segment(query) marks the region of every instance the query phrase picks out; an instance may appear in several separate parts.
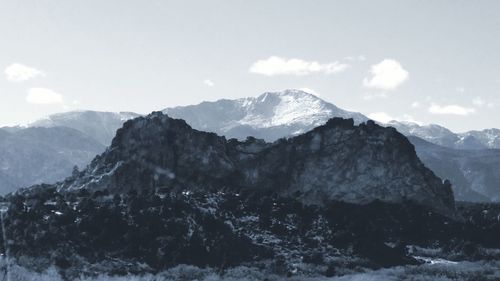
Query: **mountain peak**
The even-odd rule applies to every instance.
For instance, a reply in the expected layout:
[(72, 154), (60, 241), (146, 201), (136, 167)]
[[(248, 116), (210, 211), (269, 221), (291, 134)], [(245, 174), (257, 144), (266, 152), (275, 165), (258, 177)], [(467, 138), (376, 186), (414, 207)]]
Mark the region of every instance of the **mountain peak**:
[(395, 128), (402, 133), (408, 136), (416, 136), (432, 143), (451, 148), (462, 149), (475, 149), (500, 148), (500, 130), (496, 129), (488, 129), (480, 131), (471, 131), (463, 133), (455, 133), (448, 129), (440, 125), (434, 124), (421, 125), (416, 123), (411, 122), (397, 121), (393, 120), (385, 124)]
[(195, 129), (210, 131), (232, 138), (244, 139), (248, 136), (252, 136), (270, 141), (283, 137), (298, 135), (323, 124), (333, 117), (351, 118), (358, 124), (369, 120), (364, 115), (343, 110), (329, 103), (314, 95), (301, 90), (291, 89), (277, 92), (267, 92), (255, 97), (244, 98), (235, 100), (221, 100), (213, 102), (206, 102), (192, 106), (169, 108), (162, 111), (172, 117), (184, 119)]
[(303, 90), (297, 89), (284, 89), (286, 90), (271, 92), (267, 92), (259, 96), (258, 99), (271, 95), (280, 96), (287, 96), (297, 98), (310, 97), (323, 101), (322, 99), (315, 95), (309, 92)]
[(68, 127), (79, 131), (90, 136), (92, 136), (103, 145), (108, 146), (115, 134), (117, 128), (121, 127), (124, 121), (140, 116), (139, 114), (128, 112), (121, 112), (117, 113), (111, 112), (103, 112), (88, 110), (75, 110), (77, 111), (72, 111), (50, 115), (45, 118), (35, 121), (28, 125), (30, 127)]
[(413, 147), (405, 137), (392, 128), (381, 127), (370, 121), (356, 126), (353, 119), (332, 118), (325, 124), (299, 136), (270, 143), (266, 143), (251, 138), (244, 141), (228, 140), (215, 134), (192, 129), (184, 120), (171, 118), (157, 111), (145, 117), (141, 117), (128, 121), (118, 130), (110, 148), (95, 159), (87, 169), (77, 178), (70, 178), (58, 188), (70, 190), (84, 188), (94, 190), (105, 189), (110, 192), (125, 193), (133, 190), (150, 193), (162, 187), (171, 191), (228, 190), (233, 192), (262, 190), (299, 198), (305, 203), (321, 205), (327, 201), (338, 200), (356, 203), (365, 203), (377, 200), (397, 203), (409, 200), (449, 214), (453, 208), (453, 196), (449, 184), (445, 184), (420, 162)]

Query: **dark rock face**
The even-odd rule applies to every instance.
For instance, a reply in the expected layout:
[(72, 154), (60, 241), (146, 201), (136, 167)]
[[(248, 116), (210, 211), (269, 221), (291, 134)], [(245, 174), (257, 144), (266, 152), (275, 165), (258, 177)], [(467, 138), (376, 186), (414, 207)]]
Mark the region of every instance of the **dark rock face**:
[(3, 232), (0, 236), (0, 253), (7, 253), (3, 246), (8, 244), (10, 257), (18, 264), (41, 272), (54, 264), (64, 280), (74, 280), (81, 276), (105, 273), (112, 275), (155, 273), (182, 264), (211, 267), (220, 270), (241, 265), (255, 266), (264, 271), (289, 276), (302, 273), (296, 264), (314, 265), (316, 272), (326, 276), (341, 275), (348, 268), (364, 267), (375, 268), (420, 263), (406, 248), (410, 245), (448, 249), (449, 253), (464, 253), (467, 259), (482, 259), (488, 252), (470, 253), (469, 249), (499, 247), (498, 206), (460, 206), (457, 214), (449, 183), (444, 183), (421, 163), (409, 141), (394, 129), (381, 127), (370, 121), (355, 127), (354, 120), (335, 118), (303, 135), (270, 143), (250, 137), (243, 142), (192, 129), (182, 120), (172, 119), (160, 112), (126, 122), (118, 132), (110, 147), (84, 170), (57, 184), (34, 186), (0, 198), (1, 207), (8, 206), (3, 216)]
[[(62, 180), (70, 174), (72, 165), (84, 167), (98, 154), (102, 153), (125, 121), (141, 115), (129, 112), (118, 113), (89, 111), (75, 111), (52, 115), (30, 124), (28, 128), (18, 127), (8, 127), (0, 128), (0, 194), (4, 194), (22, 187), (42, 183), (52, 183)], [(324, 124), (332, 117), (353, 118), (356, 125), (365, 122), (369, 119), (359, 113), (346, 111), (311, 94), (298, 90), (286, 90), (281, 92), (270, 92), (254, 97), (231, 100), (226, 99), (213, 102), (203, 102), (197, 105), (168, 108), (162, 111), (172, 117), (186, 120), (189, 125), (198, 130), (213, 132), (231, 138), (243, 140), (249, 135), (271, 142), (284, 137), (296, 136)], [(428, 125), (422, 126), (414, 123), (391, 121), (388, 125), (392, 126), (407, 137), (415, 145), (417, 154), (424, 164), (440, 177), (451, 181), (456, 201), (500, 201), (499, 150), (485, 149), (500, 147), (500, 130), (493, 129), (456, 134), (445, 128), (438, 125)], [(50, 132), (50, 138), (44, 137), (44, 131)], [(61, 134), (63, 130), (71, 131), (71, 127), (74, 132)], [(79, 143), (68, 148), (66, 143)], [(20, 135), (25, 135), (23, 140), (18, 139)], [(421, 142), (421, 138), (431, 143)], [(442, 148), (432, 144), (439, 144)]]
[[(172, 117), (182, 119), (195, 129), (212, 132), (231, 138), (243, 140), (248, 136), (252, 136), (270, 141), (274, 141), (280, 138), (299, 135), (327, 122), (332, 117), (353, 118), (356, 124), (366, 122), (369, 118), (359, 113), (345, 111), (318, 97), (298, 90), (286, 90), (282, 92), (267, 93), (255, 98), (247, 98), (235, 100), (221, 100), (213, 102), (206, 102), (196, 105), (176, 107), (162, 110)], [(435, 124), (421, 125), (410, 122), (393, 121), (381, 125), (395, 127), (398, 131), (408, 137), (416, 148), (418, 156), (426, 166), (430, 168), (440, 177), (451, 181), (456, 200), (467, 201), (500, 201), (499, 179), (494, 175), (500, 175), (498, 151), (490, 148), (500, 148), (500, 129), (491, 129), (457, 134), (444, 127)], [(414, 137), (420, 138), (443, 147), (439, 149), (433, 149), (428, 153), (427, 145), (421, 146), (421, 142)], [(481, 150), (481, 156), (476, 156), (477, 151), (469, 150)]]
[(451, 213), (454, 208), (453, 196), (449, 183), (444, 183), (422, 164), (416, 155), (413, 145), (394, 129), (381, 127), (372, 122), (355, 126), (353, 120), (333, 118), (324, 125), (300, 136), (269, 143), (251, 138), (243, 142), (232, 139), (228, 140), (215, 134), (194, 130), (182, 120), (172, 119), (161, 113), (153, 114), (126, 122), (118, 132), (109, 149), (93, 161), (89, 167), (76, 178), (71, 178), (59, 184), (58, 189), (71, 190), (86, 188), (92, 190), (105, 189), (114, 193), (124, 193), (133, 190), (142, 193), (150, 193), (160, 189), (167, 189), (171, 191), (227, 190), (235, 192), (243, 190), (271, 190), (281, 195), (299, 198), (305, 204), (323, 205), (327, 201), (337, 200), (355, 203), (367, 203), (376, 200), (391, 202), (413, 201), (444, 213)]

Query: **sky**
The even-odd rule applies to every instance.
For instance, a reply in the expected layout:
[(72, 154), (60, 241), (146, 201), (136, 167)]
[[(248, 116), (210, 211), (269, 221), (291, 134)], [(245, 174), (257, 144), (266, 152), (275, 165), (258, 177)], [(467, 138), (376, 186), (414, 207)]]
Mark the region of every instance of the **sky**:
[(81, 109), (146, 113), (172, 106), (193, 104), (225, 98), (256, 96), (265, 92), (287, 89), (305, 89), (342, 108), (360, 112), (380, 121), (399, 120), (441, 124), (457, 132), (500, 126), (500, 1), (397, 1), (311, 1), (277, 0), (269, 1), (217, 0), (183, 1), (153, 0), (0, 0), (0, 125), (23, 124), (53, 113)]

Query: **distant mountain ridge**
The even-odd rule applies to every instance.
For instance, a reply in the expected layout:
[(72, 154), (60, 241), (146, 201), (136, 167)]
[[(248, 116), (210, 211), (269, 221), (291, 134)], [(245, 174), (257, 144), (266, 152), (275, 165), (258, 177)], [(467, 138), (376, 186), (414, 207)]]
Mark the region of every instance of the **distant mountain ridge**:
[[(162, 111), (172, 117), (184, 119), (194, 128), (244, 140), (248, 135), (271, 141), (284, 137), (294, 136), (324, 124), (331, 117), (353, 118), (356, 125), (370, 119), (360, 113), (345, 111), (314, 95), (298, 90), (286, 90), (281, 92), (270, 92), (254, 97), (231, 100), (225, 99), (213, 102), (203, 102), (197, 105), (183, 106), (168, 108)], [(456, 134), (439, 125), (419, 125), (414, 123), (393, 121), (383, 125), (394, 127), (409, 138), (416, 147), (417, 153), (426, 165), (434, 169), (439, 176), (451, 180), (458, 200), (487, 201), (500, 195), (500, 180), (494, 174), (500, 174), (500, 168), (496, 165), (498, 154), (494, 151), (481, 153), (490, 156), (486, 158), (476, 157), (474, 153), (466, 150), (484, 150), (498, 146), (498, 129), (493, 129)], [(54, 127), (65, 127), (74, 129), (82, 133), (81, 142), (89, 138), (94, 140), (95, 147), (91, 149), (86, 160), (68, 158), (71, 165), (77, 165), (83, 169), (94, 155), (102, 152), (109, 145), (114, 134), (124, 121), (141, 115), (128, 112), (115, 113), (111, 112), (77, 111), (57, 114), (29, 124), (29, 126)], [(45, 163), (40, 163), (39, 169), (53, 175), (49, 183), (62, 179), (70, 174), (70, 169), (55, 166), (51, 155), (47, 155)], [(25, 181), (20, 183), (0, 171), (0, 190), (12, 190), (27, 185)], [(0, 129), (0, 140), (10, 133), (27, 129), (22, 127)], [(19, 173), (32, 173), (27, 161), (24, 166), (18, 165)], [(440, 149), (431, 149), (427, 142), (441, 145)], [(28, 185), (39, 183), (38, 179), (27, 183)], [(427, 141), (422, 142), (412, 136)], [(463, 163), (476, 163), (473, 165), (467, 165)], [(25, 153), (19, 153), (20, 158)], [(25, 163), (14, 159), (17, 162)]]
[[(175, 118), (182, 118), (197, 129), (211, 131), (231, 137), (243, 139), (247, 136), (252, 136), (270, 141), (286, 136), (297, 135), (322, 124), (332, 117), (353, 118), (357, 125), (370, 119), (364, 115), (357, 112), (346, 111), (312, 94), (299, 90), (290, 89), (279, 92), (267, 92), (257, 97), (253, 97), (230, 100), (224, 99), (213, 102), (205, 102), (195, 105), (173, 107), (164, 109), (163, 112)], [(412, 122), (405, 122), (392, 120), (386, 125), (394, 127), (407, 136), (416, 136), (435, 144), (458, 149), (500, 149), (500, 129), (487, 129), (480, 131), (470, 131), (463, 133), (455, 133), (444, 127), (436, 124), (422, 125)]]
[[(360, 113), (349, 112), (338, 108), (314, 95), (298, 90), (287, 90), (282, 92), (274, 92), (266, 93), (256, 98), (250, 98), (235, 100), (222, 100), (214, 102), (206, 102), (196, 105), (166, 109), (162, 111), (173, 117), (184, 119), (196, 129), (215, 132), (221, 135), (242, 139), (249, 135), (271, 141), (284, 137), (294, 136), (325, 122), (332, 117), (354, 118), (356, 124), (370, 119)], [(500, 179), (495, 175), (500, 173), (500, 166), (496, 165), (500, 160), (500, 155), (493, 149), (487, 158), (476, 157), (476, 152), (466, 152), (470, 150), (485, 150), (495, 148), (497, 144), (497, 129), (493, 129), (481, 131), (473, 131), (461, 134), (457, 134), (439, 125), (419, 125), (415, 123), (393, 121), (382, 125), (394, 127), (400, 132), (410, 138), (423, 162), (430, 167), (437, 169), (438, 175), (451, 180), (457, 200), (470, 201), (482, 201), (499, 200), (500, 190)], [(441, 149), (430, 149), (427, 142), (441, 146)], [(281, 110), (288, 107), (289, 111)], [(278, 122), (285, 119), (288, 122)], [(426, 140), (422, 143), (419, 139)]]
[(405, 135), (409, 135), (416, 136), (432, 143), (451, 148), (462, 149), (500, 149), (500, 129), (487, 129), (480, 131), (470, 131), (463, 133), (455, 133), (446, 128), (436, 124), (422, 125), (412, 122), (402, 122), (393, 120), (386, 124), (392, 126)]
[(71, 175), (73, 167), (85, 168), (96, 155), (102, 153), (110, 143), (118, 128), (127, 120), (139, 116), (139, 114), (124, 112), (117, 113), (90, 111), (74, 111), (52, 115), (24, 126), (0, 128), (0, 195), (20, 188), (40, 183), (53, 183)]
[(407, 137), (414, 145), (418, 155), (421, 160), (440, 177), (447, 178), (452, 181), (456, 200), (465, 201), (500, 201), (500, 175), (499, 171), (500, 163), (500, 149), (484, 149), (464, 150), (454, 149), (434, 144), (413, 136)]
[(28, 127), (43, 127), (47, 128), (56, 127), (66, 127), (75, 129), (98, 141), (104, 146), (108, 146), (115, 135), (116, 131), (126, 121), (141, 116), (140, 114), (129, 112), (120, 112), (116, 113), (112, 112), (86, 111), (72, 111), (70, 112), (54, 114), (47, 117), (28, 124)]
[(376, 200), (397, 203), (409, 200), (443, 213), (452, 213), (454, 209), (454, 199), (449, 182), (444, 182), (422, 164), (416, 155), (413, 147), (405, 137), (392, 128), (381, 127), (370, 120), (355, 127), (353, 119), (332, 118), (325, 124), (296, 137), (267, 144), (252, 137), (243, 142), (232, 139), (228, 140), (213, 133), (194, 130), (184, 120), (171, 118), (157, 111), (147, 116), (128, 121), (118, 130), (110, 148), (100, 155), (80, 174), (56, 185), (58, 190), (104, 190), (111, 193), (123, 194), (133, 191), (149, 193), (161, 189), (179, 192), (226, 190), (233, 192), (243, 192), (247, 190), (267, 190), (300, 199), (304, 204), (322, 205), (326, 201), (338, 200), (353, 203), (368, 203)]
[(0, 150), (0, 192), (4, 194), (15, 190), (21, 187), (29, 186), (38, 183), (52, 183), (70, 175), (74, 166), (85, 167), (94, 156), (104, 150), (105, 146), (101, 144), (92, 138), (76, 130), (65, 127), (54, 127), (52, 128), (28, 128), (13, 130), (10, 133), (0, 129)]
[(213, 102), (204, 102), (197, 105), (176, 107), (164, 109), (163, 112), (175, 118), (182, 118), (190, 125), (200, 130), (211, 131), (223, 135), (240, 139), (244, 139), (248, 136), (265, 139), (267, 141), (273, 141), (281, 137), (297, 135), (324, 124), (332, 117), (351, 118), (358, 124), (370, 120), (360, 113), (346, 111), (311, 94), (298, 90), (286, 90), (281, 92), (270, 92), (254, 97), (231, 100), (224, 99)]
[[(422, 264), (431, 251), (433, 259), (493, 260), (499, 255), (491, 249), (500, 246), (497, 235), (500, 225), (496, 217), (500, 207), (496, 204), (455, 204), (450, 183), (439, 178), (420, 161), (412, 144), (394, 128), (381, 126), (370, 120), (355, 126), (353, 119), (331, 118), (325, 124), (303, 134), (269, 143), (251, 137), (240, 141), (193, 129), (184, 120), (171, 118), (159, 112), (127, 121), (118, 131), (109, 148), (94, 159), (87, 168), (56, 184), (42, 184), (0, 197), (0, 204), (3, 208), (0, 241), (0, 253), (12, 259), (11, 267), (44, 272), (49, 268), (64, 280), (79, 280), (87, 277), (102, 276), (103, 281), (118, 276), (129, 278), (153, 278), (150, 273), (172, 280), (202, 280), (192, 274), (194, 266), (216, 270), (237, 281), (241, 278), (226, 273), (235, 268), (245, 276), (252, 267), (264, 273), (251, 280), (263, 280), (269, 275), (298, 280), (305, 276), (318, 280), (365, 269)], [(161, 273), (171, 269), (180, 273), (174, 276)], [(42, 278), (15, 278), (21, 280), (37, 280)]]

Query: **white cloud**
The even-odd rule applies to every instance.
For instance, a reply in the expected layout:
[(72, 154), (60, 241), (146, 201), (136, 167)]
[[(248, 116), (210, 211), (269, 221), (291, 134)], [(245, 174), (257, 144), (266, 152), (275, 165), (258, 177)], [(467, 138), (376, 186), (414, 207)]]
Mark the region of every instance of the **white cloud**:
[(318, 92), (314, 90), (309, 88), (303, 87), (305, 88), (302, 88), (298, 89), (304, 92), (318, 96), (320, 95), (317, 93)]
[(21, 64), (17, 63), (13, 63), (7, 67), (6, 68), (4, 72), (6, 76), (7, 79), (12, 82), (20, 82), (28, 80), (34, 78), (38, 76), (44, 76), (45, 74), (41, 71), (31, 67)]
[(50, 89), (42, 88), (33, 88), (29, 89), (28, 94), (26, 97), (26, 101), (30, 103), (37, 104), (45, 105), (54, 104), (63, 104), (63, 99), (62, 95)]
[(460, 93), (464, 93), (465, 92), (465, 88), (463, 87), (458, 87), (457, 86), (456, 91)]
[(364, 86), (369, 88), (373, 88), (385, 90), (392, 90), (396, 88), (401, 84), (409, 79), (409, 72), (403, 68), (401, 64), (398, 61), (390, 59), (385, 59), (377, 64), (371, 66), (370, 72), (372, 76), (371, 78), (365, 78), (363, 81)]
[(209, 79), (206, 79), (202, 82), (209, 87), (213, 87), (215, 85), (214, 82)]
[(413, 108), (419, 108), (421, 104), (419, 103), (421, 102), (416, 101), (412, 103), (411, 106)]
[(378, 121), (383, 123), (387, 123), (393, 120), (395, 120), (395, 118), (394, 118), (388, 114), (384, 112), (376, 112), (368, 115), (369, 118), (373, 120)]
[(260, 74), (268, 76), (281, 75), (299, 75), (297, 76), (308, 75), (314, 73), (332, 74), (341, 72), (347, 69), (349, 65), (337, 61), (323, 64), (315, 61), (307, 61), (295, 58), (290, 59), (274, 56), (272, 56), (264, 60), (259, 60), (252, 65), (249, 70), (252, 73)]
[(492, 108), (496, 105), (492, 102), (490, 101), (488, 101), (480, 97), (475, 97), (472, 101), (473, 105), (475, 105), (477, 107), (483, 107), (485, 106), (489, 108)]
[(420, 125), (424, 124), (421, 122), (416, 120), (413, 116), (406, 114), (402, 116), (396, 117), (390, 115), (384, 112), (374, 112), (376, 113), (369, 114), (368, 117), (373, 120), (383, 123), (388, 123), (395, 120), (415, 123)]
[(444, 105), (442, 106), (435, 103), (432, 103), (429, 108), (428, 110), (429, 112), (434, 114), (453, 115), (461, 115), (463, 116), (468, 115), (475, 112), (475, 108), (470, 108), (464, 107), (457, 105)]
[(369, 101), (370, 100), (377, 99), (386, 98), (388, 97), (387, 93), (383, 92), (377, 92), (375, 93), (366, 93), (362, 96), (363, 100)]
[(472, 101), (472, 103), (476, 106), (481, 107), (485, 105), (486, 103), (486, 101), (480, 97), (475, 97)]

